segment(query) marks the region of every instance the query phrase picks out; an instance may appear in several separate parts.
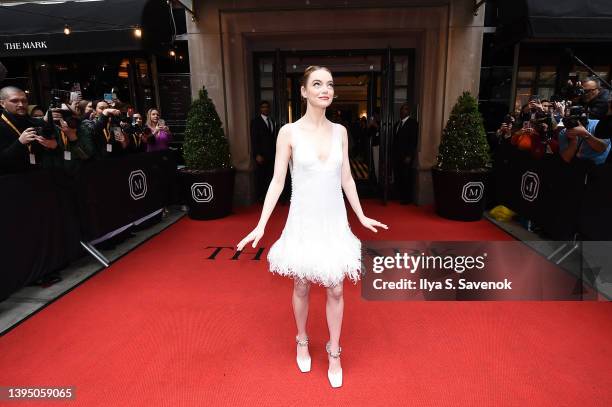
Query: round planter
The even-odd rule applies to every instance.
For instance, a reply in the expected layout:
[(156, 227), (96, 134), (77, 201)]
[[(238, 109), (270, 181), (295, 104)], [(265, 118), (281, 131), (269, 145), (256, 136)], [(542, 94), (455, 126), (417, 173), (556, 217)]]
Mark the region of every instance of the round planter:
[(434, 191), (435, 207), (436, 213), (440, 216), (449, 219), (463, 221), (476, 221), (481, 219), (486, 205), (485, 190), (489, 173), (489, 169), (484, 169), (465, 171), (461, 170), (457, 171), (442, 170), (434, 166), (432, 173)]
[(234, 167), (226, 169), (202, 170), (194, 170), (184, 169), (180, 171), (183, 187), (185, 203), (189, 206), (188, 216), (193, 219), (200, 220), (207, 220), (221, 218), (229, 215), (232, 211), (235, 171)]

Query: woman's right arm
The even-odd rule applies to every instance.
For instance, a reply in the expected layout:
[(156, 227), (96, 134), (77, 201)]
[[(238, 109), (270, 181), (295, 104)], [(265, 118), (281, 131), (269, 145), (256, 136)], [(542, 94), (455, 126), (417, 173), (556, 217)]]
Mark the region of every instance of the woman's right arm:
[(291, 155), (290, 132), (288, 125), (284, 125), (279, 131), (276, 144), (276, 149), (274, 171), (273, 176), (267, 191), (261, 216), (257, 226), (265, 227), (269, 218), (284, 188), (288, 164)]
[(261, 215), (258, 223), (254, 230), (249, 233), (237, 246), (237, 250), (241, 251), (246, 244), (253, 240), (252, 248), (255, 248), (263, 235), (265, 227), (278, 200), (284, 188), (287, 169), (291, 155), (290, 132), (288, 125), (284, 125), (279, 131), (276, 144), (276, 150), (274, 170), (273, 176), (267, 191)]

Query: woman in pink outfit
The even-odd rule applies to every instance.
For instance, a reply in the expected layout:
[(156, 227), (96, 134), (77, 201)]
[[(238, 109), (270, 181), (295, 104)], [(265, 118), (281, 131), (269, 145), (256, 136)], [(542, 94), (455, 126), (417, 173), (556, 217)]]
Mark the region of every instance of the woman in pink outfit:
[(171, 133), (169, 129), (165, 124), (164, 120), (160, 119), (160, 115), (158, 109), (152, 108), (147, 111), (147, 118), (146, 125), (150, 128), (152, 133), (147, 144), (146, 149), (147, 152), (159, 151), (168, 149), (168, 144), (171, 138)]

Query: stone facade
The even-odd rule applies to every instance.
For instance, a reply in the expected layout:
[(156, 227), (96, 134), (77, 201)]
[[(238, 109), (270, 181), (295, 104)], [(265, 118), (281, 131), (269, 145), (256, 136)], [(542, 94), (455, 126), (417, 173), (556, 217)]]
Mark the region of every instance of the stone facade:
[(416, 97), (420, 110), (420, 138), (418, 148), (418, 173), (416, 197), (417, 204), (430, 204), (433, 199), (430, 170), (436, 161), (437, 149), (445, 122), (458, 96), (466, 89), (478, 95), (483, 31), (484, 7), (475, 17), (473, 13), (474, 1), (454, 0), (421, 2), (413, 1), (237, 1), (229, 2), (208, 0), (196, 1), (197, 21), (188, 21), (188, 38), (193, 92), (194, 96), (204, 84), (216, 106), (230, 141), (233, 164), (237, 170), (235, 204), (242, 205), (251, 203), (254, 195), (250, 154), (249, 121), (255, 113), (252, 56), (255, 51), (357, 49), (414, 48), (416, 52)]

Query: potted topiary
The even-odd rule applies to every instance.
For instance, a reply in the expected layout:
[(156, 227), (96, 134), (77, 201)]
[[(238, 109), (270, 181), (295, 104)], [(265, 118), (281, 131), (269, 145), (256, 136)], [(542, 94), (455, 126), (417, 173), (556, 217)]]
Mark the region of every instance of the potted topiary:
[(459, 98), (451, 113), (443, 133), (439, 148), (438, 161), (432, 170), (436, 214), (449, 219), (467, 221), (473, 221), (481, 219), (485, 208), (485, 188), (490, 170), (490, 156), (489, 147), (486, 137), (482, 117), (478, 109), (477, 100), (468, 92), (464, 92)]
[(221, 122), (214, 105), (204, 86), (199, 92), (199, 97), (192, 104), (188, 113), (183, 148), (183, 154), (185, 161), (185, 168), (181, 170), (185, 200), (189, 207), (188, 216), (193, 219), (214, 219), (224, 217), (231, 213), (232, 209), (235, 170), (231, 165), (228, 141), (224, 134)]

